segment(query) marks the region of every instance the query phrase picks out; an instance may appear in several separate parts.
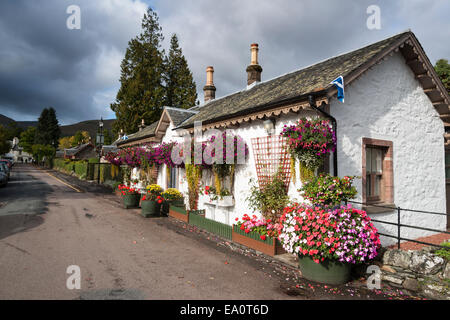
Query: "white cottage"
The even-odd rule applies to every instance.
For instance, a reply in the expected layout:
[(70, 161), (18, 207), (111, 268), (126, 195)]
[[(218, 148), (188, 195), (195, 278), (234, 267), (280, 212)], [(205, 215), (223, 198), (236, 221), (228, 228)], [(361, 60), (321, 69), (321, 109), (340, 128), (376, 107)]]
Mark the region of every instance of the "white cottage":
[[(449, 118), (449, 96), (414, 34), (408, 31), (351, 52), (331, 58), (308, 67), (261, 83), (262, 68), (258, 63), (258, 44), (251, 44), (251, 62), (247, 69), (247, 89), (216, 100), (212, 66), (207, 68), (207, 80), (204, 90), (205, 102), (188, 110), (166, 107), (159, 121), (130, 136), (128, 140), (119, 143), (119, 147), (148, 142), (158, 142), (183, 141), (179, 133), (183, 130), (193, 131), (195, 122), (201, 121), (204, 134), (203, 141), (208, 138), (208, 129), (233, 129), (235, 134), (244, 138), (250, 149), (248, 165), (236, 165), (233, 205), (221, 206), (208, 204), (210, 198), (200, 195), (199, 208), (206, 209), (207, 217), (229, 224), (245, 213), (252, 213), (246, 201), (249, 191), (249, 179), (257, 179), (251, 139), (268, 135), (267, 124), (274, 123), (274, 129), (270, 134), (279, 135), (284, 125), (293, 123), (302, 117), (318, 116), (332, 118), (336, 125), (337, 139), (337, 150), (325, 167), (333, 174), (362, 176), (355, 182), (358, 192), (357, 202), (446, 213), (446, 206), (444, 149), (445, 141), (445, 127)], [(444, 216), (428, 215), (412, 212), (402, 212), (402, 223), (436, 229), (445, 230), (447, 222)], [(172, 169), (169, 180), (166, 169), (158, 171), (158, 183), (163, 187), (175, 187), (187, 195), (187, 185), (184, 169)], [(375, 208), (367, 206), (368, 215), (384, 221), (397, 221), (396, 210)], [(337, 89), (329, 83), (342, 74), (345, 84), (345, 104), (336, 99)], [(402, 227), (402, 237), (414, 239), (431, 233)], [(290, 183), (289, 196), (302, 200), (297, 191), (301, 184), (297, 174), (296, 180)], [(379, 232), (395, 235), (396, 227), (378, 223)], [(374, 162), (380, 167), (375, 175), (367, 169), (366, 163)], [(382, 236), (382, 242), (385, 246), (396, 240)], [(203, 178), (208, 184), (211, 178), (207, 173)]]

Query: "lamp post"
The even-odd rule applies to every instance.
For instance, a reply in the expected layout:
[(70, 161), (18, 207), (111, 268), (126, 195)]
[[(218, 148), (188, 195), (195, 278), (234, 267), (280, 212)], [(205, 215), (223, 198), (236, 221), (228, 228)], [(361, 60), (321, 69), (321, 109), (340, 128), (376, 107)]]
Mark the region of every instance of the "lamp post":
[(99, 123), (99, 133), (97, 133), (97, 140), (96, 138), (97, 147), (99, 155), (98, 172), (98, 176), (97, 181), (99, 185), (100, 183), (100, 167), (102, 151), (102, 146), (104, 142), (103, 127), (103, 120), (101, 116), (101, 119)]

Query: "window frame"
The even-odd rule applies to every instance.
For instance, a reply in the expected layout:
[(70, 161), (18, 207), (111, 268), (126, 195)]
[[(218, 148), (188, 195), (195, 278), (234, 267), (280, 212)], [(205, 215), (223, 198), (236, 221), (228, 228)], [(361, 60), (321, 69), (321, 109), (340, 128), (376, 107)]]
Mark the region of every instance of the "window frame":
[[(363, 203), (372, 204), (378, 203), (379, 204), (388, 204), (390, 205), (394, 203), (394, 194), (393, 171), (393, 141), (368, 138), (362, 138), (362, 193)], [(366, 166), (367, 148), (383, 149), (381, 165), (381, 177), (379, 195), (377, 196), (369, 196), (367, 188), (367, 170)], [(378, 174), (376, 173), (371, 174), (372, 179), (371, 184), (373, 188), (374, 185), (374, 179)]]

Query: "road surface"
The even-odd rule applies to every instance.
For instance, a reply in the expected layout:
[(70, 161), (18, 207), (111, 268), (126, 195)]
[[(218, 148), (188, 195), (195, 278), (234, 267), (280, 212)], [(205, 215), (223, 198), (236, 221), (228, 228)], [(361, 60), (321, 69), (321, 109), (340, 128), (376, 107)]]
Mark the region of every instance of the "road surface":
[[(96, 194), (81, 192), (43, 170), (27, 165), (16, 165), (11, 174), (11, 180), (6, 188), (0, 188), (0, 299), (228, 299), (291, 299), (280, 288), (280, 282), (274, 277), (269, 277), (260, 269), (240, 258), (221, 251), (201, 241), (169, 229), (157, 220), (169, 218), (146, 219), (139, 217), (139, 210), (125, 210), (116, 202)], [(66, 284), (70, 275), (66, 270), (71, 265), (78, 266), (81, 273), (80, 289), (69, 289)]]

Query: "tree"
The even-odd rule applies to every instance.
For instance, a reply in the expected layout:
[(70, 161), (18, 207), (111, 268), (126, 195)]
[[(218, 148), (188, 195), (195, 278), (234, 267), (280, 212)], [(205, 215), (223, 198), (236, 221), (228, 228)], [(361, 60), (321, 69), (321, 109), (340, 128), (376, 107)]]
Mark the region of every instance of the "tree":
[(107, 145), (111, 145), (114, 141), (113, 137), (110, 130), (109, 129), (105, 129), (104, 132), (104, 144)]
[(21, 132), (23, 132), (23, 129), (19, 127), (18, 126), (16, 122), (11, 122), (6, 125), (7, 138), (8, 140), (12, 140), (16, 137), (20, 137)]
[(37, 144), (33, 145), (32, 150), (33, 158), (39, 163), (43, 162), (45, 161), (47, 165), (51, 166), (56, 151), (54, 147), (50, 145), (46, 145)]
[(448, 92), (450, 93), (450, 65), (447, 59), (439, 59), (434, 67), (436, 72), (440, 78)]
[(61, 133), (55, 110), (51, 106), (49, 109), (45, 108), (42, 112), (38, 120), (37, 129), (35, 139), (35, 144), (50, 145), (56, 149), (59, 143), (59, 138)]
[(0, 155), (2, 155), (9, 152), (11, 148), (11, 145), (9, 141), (7, 136), (8, 134), (7, 130), (2, 126), (4, 125), (0, 125)]
[(165, 60), (165, 70), (164, 75), (166, 94), (165, 105), (170, 106), (178, 107), (186, 109), (194, 106), (197, 98), (196, 85), (193, 79), (192, 73), (189, 68), (186, 60), (179, 45), (178, 39), (175, 33), (171, 38), (169, 53)]
[(79, 146), (77, 145), (88, 143), (90, 140), (91, 139), (89, 133), (86, 131), (77, 131), (75, 135), (74, 136), (70, 138), (71, 146), (74, 147)]
[(64, 137), (59, 139), (59, 147), (57, 147), (61, 150), (68, 149), (72, 147), (72, 143), (71, 138), (73, 137)]
[(162, 81), (162, 76), (164, 69), (164, 52), (161, 48), (161, 43), (163, 40), (162, 30), (159, 24), (159, 19), (156, 13), (150, 7), (142, 20), (142, 26), (143, 32), (138, 36), (129, 41), (125, 56), (121, 64), (121, 76), (120, 78), (121, 86), (117, 94), (115, 102), (111, 104), (111, 108), (116, 114), (116, 120), (113, 125), (114, 132), (117, 133), (122, 129), (127, 133), (136, 132), (141, 121), (144, 119), (146, 123), (152, 123), (159, 119), (164, 103), (164, 97), (165, 93)]
[(36, 127), (29, 127), (29, 128), (21, 133), (20, 136), (19, 146), (21, 146), (26, 153), (32, 154), (32, 147), (35, 141), (35, 138), (37, 130)]

